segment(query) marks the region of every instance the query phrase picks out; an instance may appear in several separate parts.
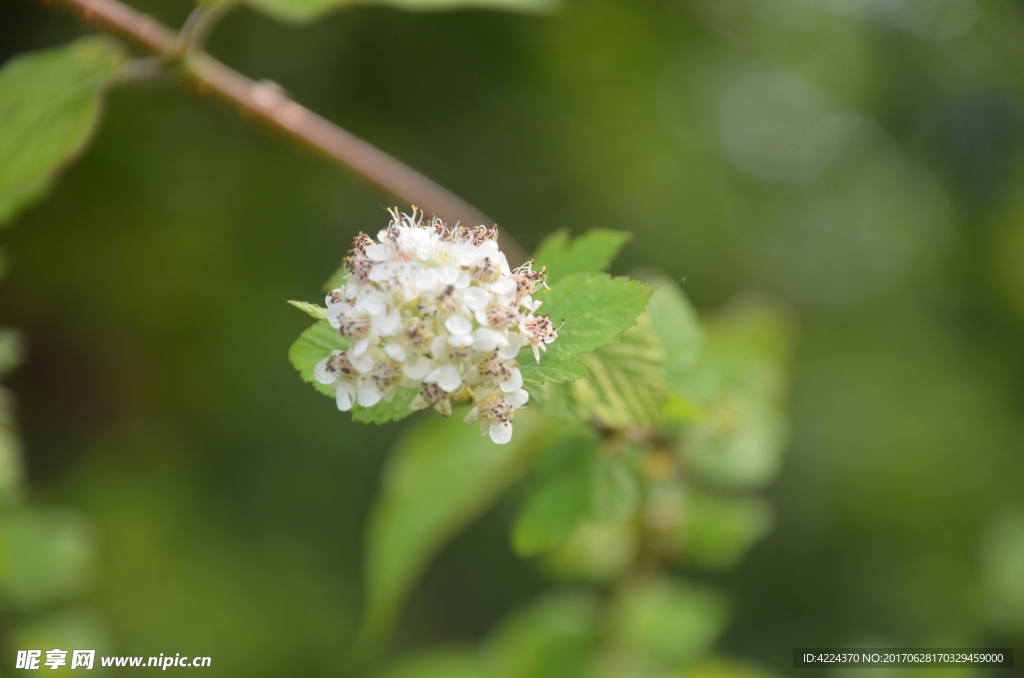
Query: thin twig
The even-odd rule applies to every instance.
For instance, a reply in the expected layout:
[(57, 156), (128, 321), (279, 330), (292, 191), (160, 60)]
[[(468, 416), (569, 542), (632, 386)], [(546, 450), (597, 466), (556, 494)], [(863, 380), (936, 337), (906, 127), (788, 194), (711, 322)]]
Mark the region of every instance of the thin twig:
[[(401, 200), (451, 222), (461, 221), (464, 225), (491, 225), (493, 221), (471, 205), (427, 177), (299, 104), (273, 86), (254, 81), (230, 68), (199, 49), (189, 49), (180, 54), (177, 48), (181, 44), (179, 35), (157, 21), (116, 0), (53, 0), (56, 4), (104, 30), (129, 39), (148, 52), (171, 59), (180, 65), (185, 77), (200, 94), (220, 99), (236, 107), (243, 117), (259, 121), (347, 167)], [(503, 233), (501, 237), (502, 247), (513, 266), (528, 259), (518, 242)]]

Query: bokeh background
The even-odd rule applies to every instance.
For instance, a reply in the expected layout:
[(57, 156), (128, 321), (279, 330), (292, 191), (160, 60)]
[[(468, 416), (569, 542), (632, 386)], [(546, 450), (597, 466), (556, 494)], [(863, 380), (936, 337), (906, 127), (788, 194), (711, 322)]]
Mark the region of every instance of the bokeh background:
[[(284, 25), (244, 8), (227, 16), (212, 38), (211, 53), (252, 77), (272, 79), (305, 104), (418, 168), (480, 207), (529, 248), (554, 229), (614, 228), (635, 233), (615, 271), (654, 265), (678, 279), (699, 309), (714, 309), (744, 289), (768, 291), (793, 307), (801, 330), (793, 373), (792, 438), (783, 472), (770, 493), (777, 510), (774, 532), (735, 570), (713, 577), (731, 597), (734, 619), (718, 649), (788, 674), (794, 645), (1014, 645), (1024, 647), (1024, 3), (1005, 0), (568, 0), (556, 15), (541, 17), (474, 11), (424, 15), (360, 6), (309, 25)], [(356, 231), (377, 231), (394, 200), (219, 107), (156, 83), (115, 90), (92, 148), (63, 177), (53, 195), (3, 233), (2, 323), (23, 330), (26, 360), (10, 378), (36, 519), (61, 533), (61, 587), (7, 591), (6, 623), (39, 635), (68, 628), (110, 653), (210, 655), (214, 665), (203, 674), (229, 676), (338, 675), (358, 621), (363, 525), (389, 447), (407, 423), (382, 428), (354, 425), (295, 376), (285, 351), (309, 321), (282, 300), (317, 299)], [(534, 565), (511, 554), (506, 533), (518, 497), (513, 493), (445, 550), (430, 568), (404, 615), (392, 654), (434, 643), (475, 640), (510, 610), (550, 586)], [(5, 0), (0, 9), (0, 56), (65, 42), (85, 31), (71, 19), (22, 0)], [(135, 1), (134, 5), (178, 26), (192, 7), (184, 0)]]

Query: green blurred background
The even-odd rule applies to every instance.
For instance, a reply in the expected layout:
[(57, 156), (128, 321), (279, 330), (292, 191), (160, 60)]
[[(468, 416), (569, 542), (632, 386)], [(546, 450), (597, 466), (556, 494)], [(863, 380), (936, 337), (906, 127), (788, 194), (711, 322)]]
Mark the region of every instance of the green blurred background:
[[(769, 291), (794, 308), (801, 328), (794, 373), (792, 441), (782, 475), (772, 490), (777, 528), (737, 569), (714, 577), (731, 596), (734, 621), (718, 648), (788, 673), (794, 645), (1024, 645), (1024, 47), (1024, 3), (993, 0), (569, 0), (555, 16), (537, 17), (477, 11), (421, 15), (361, 6), (304, 26), (284, 25), (244, 8), (226, 17), (209, 44), (212, 54), (254, 78), (272, 79), (303, 103), (414, 166), (480, 207), (530, 249), (554, 229), (614, 228), (636, 234), (615, 270), (654, 265), (678, 279), (699, 309), (713, 309), (744, 289)], [(356, 231), (376, 232), (394, 200), (313, 156), (173, 87), (144, 85), (113, 91), (98, 137), (52, 195), (3, 234), (2, 323), (24, 330), (28, 357), (11, 379), (33, 504), (78, 513), (85, 536), (68, 537), (78, 563), (61, 589), (10, 602), (7, 622), (41, 635), (64, 624), (109, 653), (210, 655), (214, 665), (203, 674), (229, 676), (338, 675), (359, 617), (362, 527), (389, 447), (407, 423), (380, 428), (353, 424), (298, 379), (285, 358), (288, 345), (309, 322), (282, 300), (317, 299)], [(393, 654), (434, 643), (476, 639), (503, 615), (548, 586), (535, 566), (512, 555), (506, 534), (517, 498), (514, 493), (453, 543), (430, 568), (404, 616)], [(22, 0), (0, 5), (0, 56), (63, 43), (85, 31), (71, 19)], [(178, 26), (192, 8), (187, 0), (145, 0), (134, 5)]]

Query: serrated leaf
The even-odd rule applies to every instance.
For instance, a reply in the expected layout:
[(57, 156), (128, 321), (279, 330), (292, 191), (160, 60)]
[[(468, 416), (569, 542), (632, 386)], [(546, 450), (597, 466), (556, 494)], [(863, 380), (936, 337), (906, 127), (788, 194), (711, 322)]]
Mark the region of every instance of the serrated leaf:
[(17, 56), (6, 63), (0, 71), (0, 160), (0, 222), (12, 218), (15, 213), (43, 195), (53, 175), (84, 148), (95, 127), (99, 115), (101, 95), (127, 56), (117, 41), (99, 36), (89, 36), (62, 47)]
[(316, 381), (313, 376), (314, 367), (320, 361), (330, 356), (333, 350), (348, 350), (348, 341), (338, 335), (337, 331), (325, 321), (319, 321), (303, 332), (289, 350), (289, 360), (298, 372), (302, 380), (313, 385), (316, 390), (330, 397), (334, 397), (334, 392), (332, 388)]
[(532, 555), (552, 548), (560, 543), (585, 521), (597, 523), (618, 521), (630, 517), (639, 507), (641, 496), (639, 480), (635, 472), (622, 456), (611, 457), (598, 447), (594, 438), (571, 434), (551, 448), (538, 463), (535, 481), (513, 528), (512, 540), (515, 550), (522, 555)]
[(764, 500), (754, 497), (738, 497), (712, 494), (692, 489), (686, 496), (684, 519), (680, 524), (679, 537), (683, 558), (690, 563), (710, 569), (723, 569), (735, 565), (751, 546), (768, 534), (772, 525), (772, 507)]
[(404, 435), (391, 456), (370, 518), (366, 556), (366, 605), (356, 654), (364, 659), (376, 652), (391, 628), (399, 607), (430, 558), (461, 529), (487, 509), (508, 486), (526, 470), (536, 452), (547, 445), (552, 433), (545, 420), (527, 409), (516, 413), (512, 442), (498, 446), (480, 434), (477, 426), (464, 424), (457, 415), (450, 419), (431, 418)]
[[(348, 350), (348, 341), (339, 335), (325, 320), (321, 320), (303, 332), (289, 350), (289, 359), (304, 381), (311, 384), (317, 391), (334, 399), (335, 393), (332, 387), (317, 382), (312, 375), (316, 364), (331, 355), (334, 350)], [(352, 409), (352, 420), (362, 423), (382, 424), (401, 420), (412, 414), (410, 404), (416, 394), (416, 389), (399, 389), (390, 403), (384, 400), (368, 409), (357, 405)], [(297, 306), (303, 302), (288, 302)]]
[(620, 335), (633, 325), (648, 303), (652, 289), (642, 283), (621, 277), (613, 278), (605, 274), (576, 273), (561, 279), (549, 290), (542, 290), (533, 296), (544, 303), (542, 310), (558, 327), (558, 337), (542, 355), (538, 366), (530, 349), (524, 349), (518, 357), (524, 380), (534, 384), (580, 378), (587, 373), (582, 365), (569, 360), (572, 356), (596, 350), (616, 341)]
[(358, 405), (352, 409), (352, 420), (362, 423), (370, 423), (380, 425), (401, 420), (412, 414), (410, 406), (417, 393), (415, 388), (402, 388), (397, 391), (391, 403), (383, 400), (370, 408), (364, 408)]
[(590, 378), (565, 384), (549, 384), (546, 392), (537, 402), (538, 407), (552, 416), (567, 416), (572, 421), (588, 421), (596, 417), (609, 428), (620, 429), (629, 426), (647, 426), (660, 421), (668, 393), (664, 370), (665, 352), (653, 332), (648, 314), (641, 314), (637, 325), (625, 332), (618, 341), (594, 352), (579, 356), (586, 364)]
[(540, 363), (535, 362), (532, 352), (527, 355), (520, 354), (520, 370), (525, 383), (537, 385), (549, 382), (563, 382), (584, 379), (588, 376), (586, 364), (579, 357), (568, 355), (558, 355), (551, 352), (542, 355)]
[(287, 303), (300, 310), (317, 320), (327, 320), (327, 309), (324, 308), (312, 303), (292, 300), (288, 300)]
[(703, 342), (703, 333), (696, 311), (680, 288), (671, 278), (658, 274), (651, 274), (640, 277), (643, 281), (658, 288), (654, 293), (648, 306), (648, 313), (651, 318), (653, 330), (664, 347), (666, 359), (665, 367), (668, 384), (677, 390), (685, 388), (685, 384), (698, 360)]
[(281, 20), (290, 21), (308, 21), (332, 10), (358, 5), (382, 5), (410, 11), (439, 11), (461, 9), (488, 9), (527, 12), (546, 12), (555, 9), (559, 3), (555, 0), (248, 0), (250, 5)]
[(680, 667), (704, 654), (725, 627), (727, 612), (725, 604), (717, 594), (710, 590), (665, 579), (652, 579), (636, 583), (625, 590), (610, 617), (613, 621), (611, 637), (615, 643), (638, 655), (651, 658), (667, 666)]
[(568, 275), (581, 272), (598, 273), (606, 271), (621, 249), (632, 237), (630, 233), (601, 229), (594, 229), (572, 240), (566, 230), (557, 231), (543, 241), (536, 251), (534, 268), (539, 270), (542, 265), (547, 269), (546, 281), (550, 285)]

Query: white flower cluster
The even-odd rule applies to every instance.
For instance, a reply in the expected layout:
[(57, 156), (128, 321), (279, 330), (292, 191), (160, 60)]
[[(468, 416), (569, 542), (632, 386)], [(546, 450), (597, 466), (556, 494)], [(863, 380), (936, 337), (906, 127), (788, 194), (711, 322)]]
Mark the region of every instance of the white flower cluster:
[(368, 408), (383, 400), (390, 402), (399, 388), (414, 387), (419, 391), (412, 403), (412, 409), (432, 407), (447, 417), (451, 414), (452, 401), (472, 400), (473, 406), (465, 421), (480, 421), (482, 432), (499, 444), (511, 440), (513, 413), (529, 401), (516, 360), (522, 347), (532, 347), (535, 360), (558, 335), (548, 316), (534, 315), (542, 303), (530, 297), (543, 283), (544, 271), (533, 271), (529, 263), (512, 272), (496, 241), (497, 231), (483, 227), (448, 227), (436, 217), (426, 224), (416, 208), (410, 216), (391, 209), (391, 225), (378, 233), (378, 243), (360, 233), (346, 261), (348, 272), (345, 286), (331, 291), (326, 298), (328, 321), (350, 343), (348, 351), (337, 351), (315, 366), (315, 379), (334, 388), (339, 410), (349, 411), (355, 403)]

